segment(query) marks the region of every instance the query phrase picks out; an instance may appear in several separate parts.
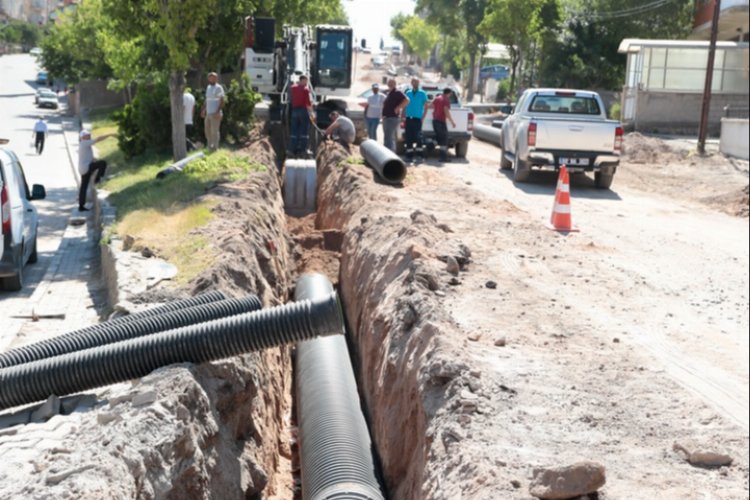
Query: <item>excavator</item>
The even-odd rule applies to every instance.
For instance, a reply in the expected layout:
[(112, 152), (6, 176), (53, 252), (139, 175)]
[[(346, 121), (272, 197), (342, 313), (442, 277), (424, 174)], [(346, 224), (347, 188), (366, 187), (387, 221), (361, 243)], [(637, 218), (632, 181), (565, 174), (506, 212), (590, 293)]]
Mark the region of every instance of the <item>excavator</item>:
[[(353, 61), (353, 32), (350, 26), (323, 25), (294, 27), (286, 25), (280, 30), (280, 38), (276, 39), (277, 29), (275, 18), (251, 17), (245, 18), (243, 67), (250, 80), (253, 89), (263, 95), (269, 102), (269, 116), (271, 135), (283, 138), (283, 152), (289, 148), (291, 117), (291, 88), (303, 74), (308, 76), (316, 111), (313, 127), (318, 131), (310, 134), (311, 141), (308, 150), (315, 150), (323, 137), (321, 131), (330, 125), (329, 115), (334, 110), (346, 116), (346, 101), (334, 98), (348, 96), (352, 85)], [(308, 158), (286, 158), (282, 167), (284, 201), (287, 212), (297, 217), (316, 211), (317, 171), (315, 160)]]

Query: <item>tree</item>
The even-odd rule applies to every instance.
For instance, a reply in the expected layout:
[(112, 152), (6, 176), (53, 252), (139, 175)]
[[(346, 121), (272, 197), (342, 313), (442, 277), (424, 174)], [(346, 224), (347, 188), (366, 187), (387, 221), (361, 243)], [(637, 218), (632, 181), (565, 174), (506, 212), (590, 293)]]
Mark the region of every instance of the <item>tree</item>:
[(106, 78), (112, 75), (112, 70), (105, 60), (105, 52), (100, 40), (99, 34), (105, 29), (106, 19), (102, 12), (102, 0), (87, 0), (78, 5), (77, 9), (71, 12), (66, 11), (60, 15), (45, 37), (41, 40), (40, 45), (43, 50), (42, 60), (45, 68), (52, 74), (64, 79), (69, 83), (75, 84), (84, 79)]
[(430, 53), (438, 41), (440, 35), (438, 29), (434, 26), (427, 24), (422, 18), (415, 16), (408, 18), (400, 30), (400, 34), (406, 42), (412, 52), (423, 62), (429, 58)]
[(511, 96), (514, 95), (519, 67), (528, 51), (535, 36), (534, 29), (536, 20), (542, 5), (543, 0), (526, 0), (519, 2), (512, 0), (490, 0), (490, 4), (485, 18), (477, 29), (490, 39), (494, 39), (507, 46), (511, 57), (511, 76), (509, 92)]

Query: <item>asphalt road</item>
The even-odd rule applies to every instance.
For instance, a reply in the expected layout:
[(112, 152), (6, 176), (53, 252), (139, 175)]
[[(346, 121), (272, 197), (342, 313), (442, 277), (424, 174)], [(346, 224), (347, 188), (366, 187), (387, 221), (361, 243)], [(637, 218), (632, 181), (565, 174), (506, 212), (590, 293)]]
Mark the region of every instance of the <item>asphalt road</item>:
[[(34, 80), (39, 69), (33, 57), (25, 55), (8, 55), (0, 57), (0, 137), (10, 139), (10, 143), (4, 146), (12, 149), (19, 157), (29, 184), (43, 184), (47, 191), (47, 199), (36, 203), (40, 217), (38, 246), (39, 262), (25, 268), (25, 286), (20, 292), (0, 291), (0, 349), (4, 349), (20, 329), (25, 320), (11, 318), (15, 315), (28, 313), (28, 300), (43, 278), (53, 256), (58, 248), (69, 218), (76, 205), (77, 186), (68, 156), (62, 132), (61, 121), (64, 106), (59, 110), (38, 109), (34, 103), (34, 94), (38, 87)], [(40, 115), (47, 120), (49, 132), (42, 155), (37, 155), (31, 142), (33, 125)]]

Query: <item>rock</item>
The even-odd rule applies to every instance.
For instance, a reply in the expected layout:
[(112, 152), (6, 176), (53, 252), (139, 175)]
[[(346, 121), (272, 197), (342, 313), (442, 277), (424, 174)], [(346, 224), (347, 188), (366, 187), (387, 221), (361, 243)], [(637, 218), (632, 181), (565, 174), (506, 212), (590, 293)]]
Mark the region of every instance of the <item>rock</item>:
[(461, 282), (458, 278), (454, 277), (449, 281), (449, 285), (453, 286), (457, 286), (461, 284)]
[(69, 224), (73, 226), (81, 226), (85, 224), (86, 222), (86, 218), (84, 217), (74, 216), (69, 219)]
[(460, 268), (459, 264), (456, 258), (452, 256), (448, 256), (446, 260), (446, 271), (454, 276), (456, 276), (459, 274)]
[(141, 251), (141, 255), (146, 258), (151, 258), (155, 256), (154, 252), (148, 247), (144, 247)]
[(135, 239), (132, 235), (128, 235), (126, 234), (123, 239), (122, 244), (122, 250), (124, 251), (128, 251), (132, 248), (135, 243)]
[(505, 336), (501, 336), (495, 340), (494, 345), (498, 347), (505, 347), (507, 343), (506, 337)]
[(31, 413), (30, 421), (33, 423), (38, 423), (45, 422), (50, 418), (60, 413), (60, 400), (56, 395), (51, 395), (42, 405)]
[(485, 287), (489, 289), (497, 289), (498, 284), (494, 281), (491, 280), (486, 282)]
[(147, 405), (152, 403), (156, 401), (157, 395), (155, 391), (148, 391), (146, 392), (140, 393), (136, 395), (132, 398), (132, 405), (135, 407)]
[(677, 452), (682, 452), (685, 456), (686, 460), (692, 465), (698, 467), (717, 468), (731, 465), (733, 462), (733, 458), (725, 454), (699, 449), (695, 451), (691, 452), (683, 446), (675, 442), (672, 449)]
[(536, 498), (554, 500), (567, 499), (593, 493), (600, 489), (606, 483), (605, 469), (603, 465), (593, 462), (581, 462), (569, 466), (541, 469), (534, 469), (533, 478), (529, 488), (530, 494)]
[(473, 332), (467, 336), (468, 340), (472, 342), (476, 342), (480, 340), (482, 336), (481, 333), (475, 332)]
[(511, 480), (510, 485), (516, 489), (520, 489), (521, 485), (521, 482), (517, 480)]
[(121, 416), (115, 413), (102, 411), (102, 412), (97, 413), (97, 423), (100, 425), (106, 425), (114, 421), (122, 420)]

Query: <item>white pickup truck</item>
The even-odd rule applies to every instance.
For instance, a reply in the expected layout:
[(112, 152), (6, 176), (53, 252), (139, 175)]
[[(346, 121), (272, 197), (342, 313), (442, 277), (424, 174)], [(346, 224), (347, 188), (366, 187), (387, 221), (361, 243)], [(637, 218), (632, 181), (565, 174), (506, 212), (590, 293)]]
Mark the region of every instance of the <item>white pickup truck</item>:
[(605, 106), (596, 92), (562, 89), (529, 89), (524, 92), (518, 102), (513, 113), (504, 121), (501, 138), (501, 169), (513, 169), (514, 182), (526, 182), (533, 168), (547, 170), (556, 170), (564, 164), (570, 172), (594, 172), (596, 187), (607, 190), (611, 185), (620, 160), (623, 142), (623, 130), (619, 122), (607, 120)]
[[(468, 153), (468, 144), (472, 137), (475, 114), (469, 109), (461, 106), (457, 91), (453, 89), (451, 96), (451, 115), (456, 124), (455, 128), (448, 122), (448, 148), (455, 148), (455, 155), (459, 158), (465, 158)], [(432, 122), (433, 112), (430, 107), (423, 123), (422, 134), (425, 145), (429, 148), (436, 146), (436, 140)], [(427, 93), (430, 106), (435, 97), (442, 94), (444, 88), (436, 85), (423, 85), (422, 89)], [(397, 150), (401, 155), (404, 151), (404, 138), (405, 122), (402, 122), (397, 139)], [(404, 91), (409, 87), (404, 87)]]

